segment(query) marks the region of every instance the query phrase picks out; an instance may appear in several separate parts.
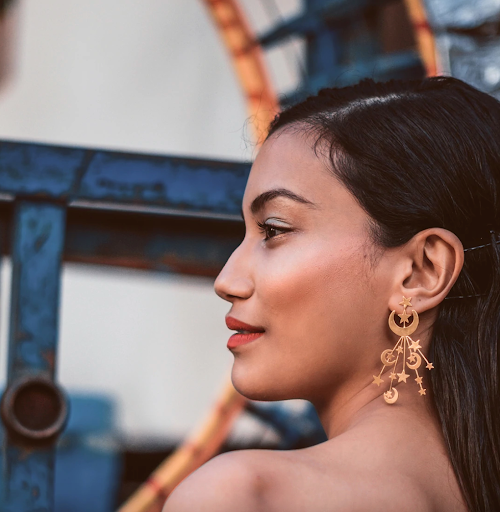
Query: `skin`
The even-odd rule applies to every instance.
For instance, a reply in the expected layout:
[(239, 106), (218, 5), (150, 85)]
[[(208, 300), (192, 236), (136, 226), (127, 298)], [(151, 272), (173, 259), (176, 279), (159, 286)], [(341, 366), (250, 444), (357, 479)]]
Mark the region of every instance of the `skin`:
[[(406, 511), (466, 511), (443, 441), (441, 431), (432, 407), (429, 385), (424, 372), (425, 397), (419, 395), (412, 371), (407, 383), (396, 383), (400, 398), (395, 405), (387, 405), (382, 396), (390, 384), (387, 372), (382, 375), (384, 382), (379, 388), (371, 382), (381, 369), (380, 352), (394, 346), (398, 337), (390, 331), (387, 321), (390, 311), (402, 312), (401, 297), (409, 297), (421, 320), (413, 339), (419, 340), (426, 355), (436, 311), (456, 280), (463, 264), (463, 247), (455, 234), (437, 227), (419, 233), (402, 247), (385, 249), (375, 246), (370, 235), (368, 215), (328, 168), (328, 162), (312, 150), (312, 141), (296, 130), (284, 130), (272, 136), (261, 149), (252, 168), (242, 204), (247, 234), (216, 280), (215, 291), (231, 304), (230, 316), (248, 324), (266, 329), (264, 335), (251, 343), (234, 348), (233, 385), (246, 397), (258, 400), (308, 399), (315, 405), (329, 441), (310, 448), (284, 452), (249, 450), (220, 455), (200, 468), (177, 487), (165, 505), (164, 512), (225, 511)], [(306, 201), (298, 200), (278, 194), (264, 202), (261, 194), (284, 189)]]

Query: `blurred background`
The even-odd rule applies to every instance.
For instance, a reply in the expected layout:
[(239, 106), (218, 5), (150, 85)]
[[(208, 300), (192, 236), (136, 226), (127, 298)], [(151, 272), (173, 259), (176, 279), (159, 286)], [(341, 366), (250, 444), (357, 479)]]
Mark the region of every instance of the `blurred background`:
[[(105, 150), (114, 155), (167, 155), (193, 161), (228, 161), (244, 174), (258, 149), (257, 140), (278, 109), (324, 87), (346, 85), (363, 79), (416, 78), (439, 73), (453, 74), (492, 94), (497, 94), (500, 76), (497, 36), (500, 22), (500, 2), (440, 1), (297, 0), (184, 1), (178, 0), (89, 0), (85, 2), (58, 0), (2, 1), (0, 7), (0, 139), (9, 145), (0, 146), (0, 225), (1, 240), (0, 384), (7, 388), (9, 332), (13, 348), (11, 308), (14, 205), (27, 191), (16, 191), (5, 155), (24, 151), (23, 143)], [(307, 403), (233, 405), (226, 392), (232, 357), (225, 347), (229, 333), (223, 321), (229, 306), (213, 293), (213, 277), (244, 231), (233, 211), (191, 213), (152, 205), (139, 199), (134, 204), (68, 203), (71, 210), (91, 209), (94, 216), (86, 223), (116, 231), (123, 258), (86, 248), (65, 257), (60, 276), (60, 301), (56, 380), (69, 397), (71, 411), (69, 424), (60, 438), (56, 466), (55, 499), (51, 493), (51, 461), (37, 483), (50, 511), (111, 511), (126, 503), (157, 466), (189, 437), (205, 416), (212, 417), (219, 393), (235, 410), (199, 442), (211, 447), (205, 459), (221, 450), (254, 447), (290, 448), (322, 441), (323, 433)], [(230, 233), (219, 244), (225, 248), (210, 269), (146, 263), (140, 256), (130, 257), (131, 246), (141, 240), (124, 234), (130, 224), (134, 233), (154, 224), (167, 232), (188, 231), (195, 241)], [(10, 450), (24, 444), (4, 437), (4, 485), (12, 487), (10, 510), (28, 510), (40, 497), (23, 494), (21, 483), (31, 481), (25, 475), (16, 482), (15, 470), (19, 457)], [(144, 491), (142, 503), (123, 510), (155, 510), (170, 488), (159, 480)], [(87, 231), (73, 244), (95, 246)], [(127, 216), (109, 218), (109, 211), (127, 212)], [(242, 200), (239, 187), (235, 202)], [(252, 53), (253, 64), (244, 60)], [(46, 193), (37, 191), (37, 201)]]

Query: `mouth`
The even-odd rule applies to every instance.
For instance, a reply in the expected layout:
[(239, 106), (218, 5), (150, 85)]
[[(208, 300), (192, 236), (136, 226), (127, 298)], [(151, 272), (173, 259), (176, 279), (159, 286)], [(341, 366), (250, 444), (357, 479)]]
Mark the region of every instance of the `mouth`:
[(230, 337), (227, 346), (230, 350), (237, 347), (254, 341), (262, 336), (265, 332), (264, 328), (244, 323), (232, 317), (229, 316), (225, 318), (228, 329), (238, 331)]

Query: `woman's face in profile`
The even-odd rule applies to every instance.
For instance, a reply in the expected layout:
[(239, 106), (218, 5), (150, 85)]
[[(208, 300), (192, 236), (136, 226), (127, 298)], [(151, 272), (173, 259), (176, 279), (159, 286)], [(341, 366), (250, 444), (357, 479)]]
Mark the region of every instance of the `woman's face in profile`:
[(310, 139), (294, 130), (285, 130), (274, 135), (264, 143), (253, 165), (243, 199), (243, 211), (246, 229), (245, 239), (231, 256), (215, 283), (216, 292), (232, 304), (228, 317), (255, 327), (264, 333), (252, 341), (230, 347), (235, 359), (232, 375), (234, 385), (244, 396), (259, 400), (275, 400), (303, 398), (315, 401), (353, 392), (359, 384), (365, 385), (372, 380), (372, 374), (380, 365), (379, 352), (371, 348), (387, 330), (389, 282), (384, 277), (389, 270), (379, 249), (375, 248), (369, 234), (369, 217), (354, 198), (327, 167), (326, 159), (314, 153)]

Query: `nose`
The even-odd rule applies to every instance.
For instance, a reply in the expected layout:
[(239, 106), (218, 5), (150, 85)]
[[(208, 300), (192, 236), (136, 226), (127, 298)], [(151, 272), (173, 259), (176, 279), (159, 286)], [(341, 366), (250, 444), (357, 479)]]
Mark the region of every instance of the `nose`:
[(232, 303), (238, 299), (247, 299), (251, 297), (254, 291), (254, 283), (251, 275), (249, 258), (244, 249), (244, 243), (242, 243), (233, 253), (217, 277), (214, 285), (214, 289), (218, 296), (227, 301)]

